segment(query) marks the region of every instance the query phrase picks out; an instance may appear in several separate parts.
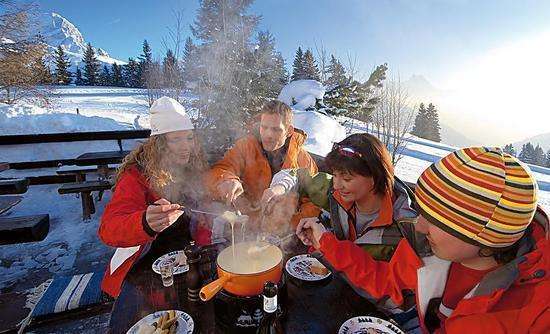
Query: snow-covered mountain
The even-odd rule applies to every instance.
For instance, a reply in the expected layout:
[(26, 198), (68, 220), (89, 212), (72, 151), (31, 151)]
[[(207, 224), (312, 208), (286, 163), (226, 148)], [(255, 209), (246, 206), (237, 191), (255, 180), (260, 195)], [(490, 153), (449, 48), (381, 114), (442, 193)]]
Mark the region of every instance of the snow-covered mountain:
[(516, 149), (517, 152), (520, 152), (523, 145), (529, 142), (535, 146), (540, 145), (546, 153), (550, 148), (550, 132), (548, 133), (541, 134), (531, 137), (527, 138), (521, 141), (514, 143), (513, 145)]
[[(48, 51), (50, 55), (50, 59), (53, 59), (53, 56), (58, 46), (61, 46), (71, 61), (71, 66), (73, 71), (82, 61), (83, 56), (87, 43), (82, 34), (74, 24), (64, 17), (57, 13), (52, 12), (42, 14), (39, 27), (38, 32), (43, 38), (48, 47)], [(122, 65), (126, 62), (110, 57), (106, 51), (100, 48), (94, 47), (98, 59), (100, 63), (109, 65), (115, 63)], [(50, 66), (54, 66), (52, 61)]]

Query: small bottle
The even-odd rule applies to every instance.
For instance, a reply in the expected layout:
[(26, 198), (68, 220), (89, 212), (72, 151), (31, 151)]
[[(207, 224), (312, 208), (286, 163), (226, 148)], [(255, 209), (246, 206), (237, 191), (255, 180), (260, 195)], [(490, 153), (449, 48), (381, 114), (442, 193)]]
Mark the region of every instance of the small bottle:
[(277, 298), (278, 288), (276, 284), (269, 281), (264, 284), (263, 294), (262, 292), (263, 300), (263, 316), (260, 322), (260, 324), (256, 333), (259, 334), (276, 334), (285, 333), (280, 322), (280, 317), (281, 313)]

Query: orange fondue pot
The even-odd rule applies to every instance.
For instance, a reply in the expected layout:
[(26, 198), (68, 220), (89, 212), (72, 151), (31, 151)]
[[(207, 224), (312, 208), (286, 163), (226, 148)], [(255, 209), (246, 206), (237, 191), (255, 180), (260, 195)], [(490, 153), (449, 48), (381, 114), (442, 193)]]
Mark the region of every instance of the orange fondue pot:
[(223, 250), (217, 257), (217, 267), (218, 279), (208, 284), (201, 289), (199, 295), (202, 301), (208, 301), (213, 297), (223, 288), (228, 292), (240, 296), (252, 296), (262, 294), (264, 284), (268, 281), (275, 282), (279, 282), (281, 278), (283, 265), (283, 256), (280, 248), (265, 242), (240, 242)]

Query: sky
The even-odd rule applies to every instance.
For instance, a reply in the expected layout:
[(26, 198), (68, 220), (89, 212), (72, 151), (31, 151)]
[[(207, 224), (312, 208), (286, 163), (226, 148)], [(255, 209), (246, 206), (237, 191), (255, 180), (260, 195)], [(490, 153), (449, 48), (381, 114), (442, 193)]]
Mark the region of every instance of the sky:
[[(317, 0), (256, 0), (249, 11), (262, 16), (260, 30), (268, 29), (275, 37), (277, 46), (290, 66), (297, 47), (312, 48), (322, 46), (345, 62), (349, 58), (354, 59), (365, 77), (377, 64), (388, 63), (392, 76), (405, 80), (414, 74), (422, 75), (439, 91), (446, 92), (440, 99), (433, 98), (441, 105), (442, 120), (450, 122), (455, 129), (475, 138), (487, 138), (487, 132), (495, 144), (519, 140), (529, 136), (550, 131), (550, 113), (544, 99), (545, 85), (550, 71), (550, 1), (487, 0), (483, 1), (457, 0), (341, 0), (337, 1)], [(167, 35), (168, 27), (174, 25), (174, 11), (182, 11), (185, 35), (191, 35), (188, 25), (193, 23), (199, 4), (197, 0), (129, 1), (38, 0), (42, 11), (55, 11), (67, 18), (77, 26), (87, 41), (106, 50), (113, 57), (123, 60), (140, 54), (143, 38), (149, 41), (157, 57), (166, 51), (162, 41)], [(518, 122), (515, 117), (541, 120), (536, 122)], [(480, 121), (493, 123), (485, 129), (479, 127)]]

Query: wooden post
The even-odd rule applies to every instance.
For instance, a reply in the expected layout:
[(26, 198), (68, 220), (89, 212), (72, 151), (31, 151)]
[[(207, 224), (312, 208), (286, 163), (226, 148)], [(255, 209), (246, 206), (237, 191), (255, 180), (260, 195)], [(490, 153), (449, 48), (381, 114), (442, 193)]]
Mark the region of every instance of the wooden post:
[(82, 192), (81, 195), (82, 204), (83, 216), (83, 220), (87, 220), (91, 218), (91, 209), (90, 204), (92, 199), (91, 198), (91, 194), (88, 190), (88, 192)]

